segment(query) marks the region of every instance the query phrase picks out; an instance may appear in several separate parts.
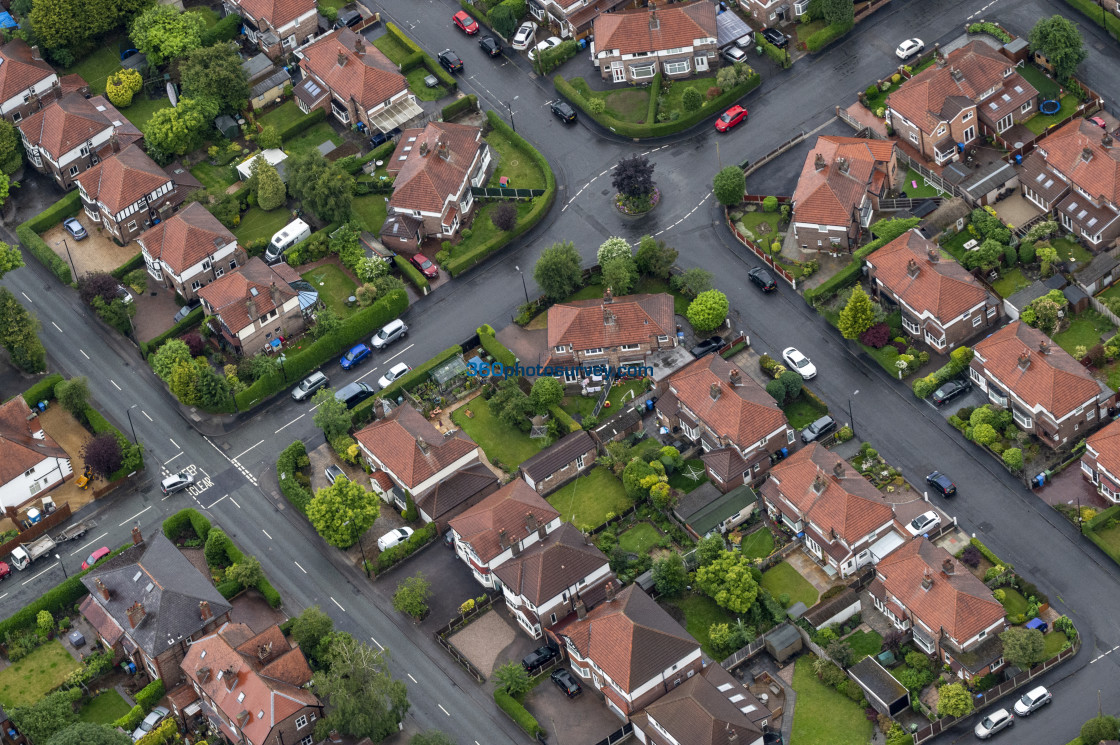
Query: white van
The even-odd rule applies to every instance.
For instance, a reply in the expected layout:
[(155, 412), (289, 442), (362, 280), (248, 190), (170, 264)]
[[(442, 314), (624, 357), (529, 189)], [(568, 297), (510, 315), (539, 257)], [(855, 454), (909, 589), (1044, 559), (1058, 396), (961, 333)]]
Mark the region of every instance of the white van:
[(272, 264), (280, 260), (284, 252), (298, 243), (310, 237), (311, 231), (309, 225), (301, 219), (297, 218), (272, 236), (271, 242), (265, 253), (265, 259), (267, 263)]

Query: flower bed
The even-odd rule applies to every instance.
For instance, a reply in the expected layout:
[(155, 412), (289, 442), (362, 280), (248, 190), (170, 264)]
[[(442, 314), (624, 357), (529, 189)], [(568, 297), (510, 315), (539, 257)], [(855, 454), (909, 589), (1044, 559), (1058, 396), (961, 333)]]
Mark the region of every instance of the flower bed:
[(660, 192), (658, 188), (654, 187), (653, 192), (642, 198), (629, 198), (620, 194), (616, 196), (616, 207), (621, 213), (632, 216), (645, 214), (651, 211), (660, 202)]

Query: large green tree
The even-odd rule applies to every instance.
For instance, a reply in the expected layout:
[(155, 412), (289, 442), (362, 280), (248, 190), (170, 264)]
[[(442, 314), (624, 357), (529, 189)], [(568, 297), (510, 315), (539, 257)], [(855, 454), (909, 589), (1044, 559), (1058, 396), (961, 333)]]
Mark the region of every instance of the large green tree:
[(699, 294), (689, 305), (686, 311), (686, 316), (695, 330), (702, 333), (714, 330), (720, 327), (726, 319), (729, 311), (729, 303), (725, 294), (717, 290), (707, 290)]
[(1043, 661), (1045, 654), (1045, 640), (1042, 632), (1036, 629), (1027, 629), (1020, 627), (1012, 627), (1000, 634), (1000, 640), (1003, 646), (1003, 655), (1007, 662), (1026, 670)]
[(53, 50), (72, 47), (91, 36), (90, 21), (85, 0), (34, 0), (31, 7), (30, 20), (35, 35), (41, 44), (48, 49)]
[(69, 413), (80, 420), (85, 417), (89, 396), (88, 379), (82, 375), (71, 379), (60, 381), (55, 387), (54, 391), (56, 399)]
[(345, 478), (338, 478), (332, 485), (318, 490), (308, 505), (307, 512), (308, 518), (317, 531), (329, 544), (341, 548), (349, 548), (373, 525), (380, 512), (379, 499), (360, 484)]
[(573, 243), (569, 241), (555, 243), (543, 251), (534, 268), (533, 278), (549, 300), (562, 301), (582, 286), (583, 282), (580, 256)]
[(87, 722), (77, 722), (57, 732), (47, 741), (47, 745), (131, 745), (132, 741), (129, 736), (106, 725)]
[(334, 389), (324, 388), (316, 392), (312, 400), (315, 410), (313, 417), (313, 423), (323, 431), (325, 436), (328, 441), (348, 431), (352, 424), (352, 417), (345, 403), (335, 397)]
[(394, 609), (407, 614), (415, 619), (421, 619), (428, 610), (428, 601), (432, 594), (431, 584), (422, 573), (418, 573), (398, 583), (392, 599)]
[(447, 734), (439, 730), (428, 730), (414, 735), (409, 739), (408, 745), (455, 745), (454, 740)]
[(1120, 736), (1120, 719), (1107, 715), (1101, 715), (1086, 721), (1082, 726), (1080, 732), (1080, 745), (1099, 745), (1102, 741), (1115, 740)]
[(717, 200), (726, 207), (740, 204), (744, 197), (746, 188), (744, 171), (739, 166), (728, 166), (719, 171), (713, 179), (713, 192)]
[(306, 208), (326, 222), (342, 222), (349, 218), (352, 201), (353, 178), (336, 162), (329, 162), (315, 149), (291, 156), (286, 162), (286, 171), (288, 178), (288, 189), (292, 197), (300, 200)]
[(630, 255), (611, 258), (605, 262), (601, 263), (602, 281), (605, 286), (611, 289), (613, 294), (617, 296), (628, 295), (636, 286), (639, 278), (639, 274), (636, 263)]
[(723, 551), (714, 561), (696, 570), (696, 586), (719, 605), (736, 614), (747, 613), (758, 597), (759, 587), (752, 574), (750, 560), (738, 552)]
[(286, 200), (286, 187), (276, 168), (262, 157), (254, 160), (251, 167), (252, 173), (256, 178), (256, 193), (257, 203), (261, 210), (270, 211), (284, 205)]
[(13, 364), (23, 372), (36, 373), (46, 370), (46, 352), (38, 335), (39, 320), (21, 305), (12, 292), (5, 287), (0, 287), (0, 345), (8, 350)]
[(0, 241), (0, 279), (9, 272), (24, 266), (22, 256), (18, 248)]
[(551, 407), (560, 403), (564, 396), (564, 387), (558, 378), (543, 376), (534, 380), (530, 395), (530, 401), (535, 412), (542, 415), (548, 413)]
[(42, 697), (35, 703), (28, 706), (12, 708), (9, 712), (10, 718), (22, 734), (35, 743), (48, 743), (51, 737), (79, 720), (74, 709), (74, 703), (81, 698), (82, 692), (80, 687), (68, 690), (60, 690)]
[(597, 263), (603, 265), (614, 259), (622, 257), (632, 258), (632, 250), (630, 244), (625, 239), (618, 237), (610, 237), (601, 244), (597, 252)]
[(938, 690), (938, 715), (945, 717), (961, 717), (971, 713), (974, 707), (971, 693), (965, 688), (963, 684), (959, 682), (941, 686)]
[(409, 709), (406, 684), (391, 677), (384, 654), (344, 633), (336, 633), (331, 640), (326, 669), (315, 673), (312, 679), (312, 690), (327, 703), (326, 714), (316, 725), (315, 736), (317, 740), (324, 739), (332, 729), (355, 738), (369, 737), (376, 742), (398, 732), (398, 726)]
[[(170, 160), (171, 156), (183, 155), (200, 147), (211, 127), (218, 110), (217, 102), (207, 99), (195, 99), (184, 97), (179, 100), (177, 106), (157, 110), (150, 118), (144, 130), (145, 140), (156, 152), (157, 160)], [(186, 13), (182, 15), (198, 16), (193, 13)], [(170, 8), (162, 4), (159, 8)]]
[(306, 608), (294, 619), (291, 630), (292, 636), (317, 667), (323, 661), (326, 654), (329, 650), (327, 646), (333, 630), (333, 620), (317, 604)]
[(824, 19), (829, 25), (840, 25), (850, 28), (854, 23), (854, 5), (853, 0), (820, 0), (820, 4)]
[(853, 290), (847, 304), (840, 312), (837, 323), (839, 329), (845, 339), (855, 339), (874, 324), (874, 310), (872, 302), (861, 286), (857, 285)]
[(169, 5), (158, 4), (147, 9), (133, 20), (131, 27), (131, 37), (138, 50), (146, 55), (150, 64), (158, 66), (169, 60), (180, 57), (200, 46), (206, 22), (200, 14), (182, 12)]
[(22, 155), (23, 151), (20, 138), (13, 125), (6, 120), (0, 120), (0, 171), (6, 174), (13, 174), (22, 164)]
[(218, 105), (219, 113), (236, 114), (247, 107), (250, 90), (247, 77), (235, 47), (228, 43), (220, 43), (207, 47), (197, 48), (187, 53), (180, 63), (179, 69), (183, 95), (188, 97), (214, 100)]
[(664, 241), (658, 240), (647, 234), (641, 238), (635, 259), (639, 271), (642, 275), (664, 279), (670, 276), (671, 269), (678, 256), (678, 251), (666, 245)]
[(176, 366), (182, 363), (191, 361), (190, 350), (186, 343), (179, 339), (170, 339), (159, 348), (150, 359), (150, 363), (155, 373), (164, 381), (169, 381), (172, 372)]
[(1079, 64), (1088, 57), (1080, 34), (1075, 24), (1062, 15), (1054, 15), (1049, 18), (1039, 20), (1029, 33), (1029, 44), (1032, 51), (1042, 52), (1051, 65), (1057, 78), (1062, 81), (1068, 80), (1074, 73)]
[(652, 578), (658, 593), (667, 597), (671, 597), (680, 593), (687, 586), (688, 575), (683, 559), (678, 552), (671, 552), (653, 563), (652, 570)]
[(530, 677), (523, 665), (516, 661), (511, 661), (495, 669), (491, 675), (496, 687), (515, 697), (526, 693), (531, 687)]

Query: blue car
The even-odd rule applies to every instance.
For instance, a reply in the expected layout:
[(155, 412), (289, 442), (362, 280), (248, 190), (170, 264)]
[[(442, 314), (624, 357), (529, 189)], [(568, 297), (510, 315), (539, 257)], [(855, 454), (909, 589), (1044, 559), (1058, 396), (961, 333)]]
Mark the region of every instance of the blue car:
[(358, 344), (352, 348), (341, 357), (341, 367), (345, 370), (349, 370), (365, 362), (371, 356), (371, 350), (364, 344)]

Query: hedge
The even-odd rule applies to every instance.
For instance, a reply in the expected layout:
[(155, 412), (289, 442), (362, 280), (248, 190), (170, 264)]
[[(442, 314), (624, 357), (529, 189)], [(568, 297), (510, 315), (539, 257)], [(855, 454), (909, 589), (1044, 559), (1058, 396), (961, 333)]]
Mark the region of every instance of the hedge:
[(546, 734), (535, 718), (523, 705), (501, 688), (497, 688), (494, 692), (495, 703), (520, 727), (531, 737), (539, 739)]
[(853, 28), (851, 24), (842, 23), (829, 25), (810, 35), (805, 41), (806, 49), (810, 52), (817, 52), (823, 49), (837, 39), (848, 33)]
[(1120, 41), (1120, 17), (1104, 11), (1101, 6), (1091, 0), (1066, 0), (1067, 3), (1085, 15), (1090, 20), (1099, 26), (1103, 26), (1108, 32), (1112, 34)]
[(545, 194), (541, 197), (537, 197), (531, 210), (520, 220), (512, 231), (503, 231), (493, 238), (469, 251), (453, 257), (446, 262), (444, 267), (453, 278), (507, 245), (512, 240), (524, 234), (543, 218), (551, 207), (556, 195), (556, 181), (553, 172), (546, 159), (522, 137), (516, 133), (492, 110), (487, 110), (486, 115), (491, 127), (500, 131), (506, 137), (511, 140), (529, 157), (533, 159), (542, 170), (546, 178)]
[(656, 117), (662, 83), (662, 73), (659, 64), (651, 85), (649, 100), (647, 104), (647, 113), (644, 121), (651, 123), (656, 122)]
[(168, 517), (162, 524), (162, 530), (165, 536), (173, 543), (181, 537), (188, 525), (193, 528), (195, 535), (205, 543), (211, 528), (211, 522), (194, 508), (186, 508)]
[(422, 52), (413, 52), (406, 56), (402, 62), (398, 66), (401, 73), (403, 74), (423, 65), (425, 54)]
[(1001, 565), (1010, 569), (1014, 569), (1011, 564), (1002, 560), (997, 556), (977, 538), (974, 537), (970, 539), (970, 545), (974, 547), (990, 562), (994, 565)]
[[(113, 434), (121, 445), (122, 455), (124, 461), (120, 469), (108, 476), (107, 481), (112, 482), (123, 478), (133, 471), (143, 469), (143, 454), (141, 445), (132, 443), (126, 436), (95, 409), (87, 404), (84, 414), (89, 430), (96, 436), (107, 432)], [(136, 455), (140, 460), (134, 464), (128, 462)]]
[[(953, 350), (956, 356), (951, 356), (950, 361), (945, 365), (923, 378), (916, 380), (913, 384), (912, 388), (914, 395), (920, 399), (925, 399), (940, 386), (952, 379), (968, 368), (972, 357), (972, 350), (968, 347), (959, 347), (958, 350)], [(961, 349), (968, 350), (967, 354), (958, 352)]]
[(165, 720), (153, 729), (136, 741), (136, 745), (166, 745), (174, 741), (179, 741), (178, 722), (176, 718), (172, 717)]
[(239, 33), (241, 28), (242, 22), (240, 15), (233, 13), (222, 18), (211, 28), (205, 29), (202, 34), (202, 42), (201, 46), (206, 47), (219, 43), (232, 41)]
[[(391, 22), (385, 22), (386, 31), (412, 52), (423, 54), (423, 65), (446, 86), (452, 91), (458, 90), (457, 80), (440, 66), (421, 48), (414, 42), (397, 26)], [(402, 64), (401, 69), (405, 70)]]
[(472, 108), (477, 108), (477, 96), (474, 94), (470, 94), (456, 100), (444, 107), (441, 112), (442, 119), (446, 122), (463, 111)]
[(37, 233), (28, 227), (26, 223), (19, 226), (16, 231), (19, 241), (39, 262), (45, 266), (66, 285), (71, 284), (74, 280), (70, 265), (54, 253)]
[(159, 701), (165, 694), (165, 688), (162, 680), (156, 680), (147, 685), (134, 696), (134, 701), (146, 711), (149, 711), (157, 705)]
[(142, 252), (138, 252), (122, 265), (110, 272), (111, 276), (123, 282), (124, 277), (130, 272), (141, 267), (145, 266)]
[(265, 400), (288, 386), (290, 382), (300, 379), (372, 332), (403, 313), (408, 308), (408, 299), (405, 290), (394, 290), (370, 306), (359, 310), (343, 322), (338, 330), (311, 343), (307, 348), (295, 353), (287, 353), (284, 369), (287, 373), (288, 383), (280, 373), (264, 376), (236, 395), (235, 400), (239, 409), (244, 411)]
[(382, 390), (377, 396), (366, 399), (354, 409), (353, 413), (355, 424), (360, 420), (359, 412), (371, 411), (376, 400), (380, 398), (391, 399), (401, 390), (409, 390), (427, 378), (431, 370), (457, 355), (461, 355), (463, 350), (460, 346), (455, 345), (444, 350), (395, 381), (388, 387)]
[(436, 523), (428, 523), (410, 536), (408, 540), (379, 554), (374, 572), (380, 574), (399, 563), (436, 538), (437, 532)]
[(456, 78), (449, 73), (430, 56), (425, 53), (423, 62), (428, 71), (439, 79), (443, 85), (447, 87), (453, 94), (458, 88), (458, 83)]
[(386, 22), (385, 25), (386, 32), (393, 36), (407, 48), (413, 52), (419, 52), (423, 53), (423, 49), (410, 39), (398, 26), (391, 22)]
[(204, 316), (204, 311), (201, 305), (190, 312), (180, 321), (164, 332), (147, 342), (139, 342), (141, 354), (146, 358), (157, 350), (168, 340), (184, 334), (189, 330), (200, 324)]
[(299, 460), (307, 457), (306, 448), (302, 441), (297, 440), (283, 450), (278, 458), (276, 468), (281, 491), (291, 504), (298, 509), (301, 513), (306, 514), (307, 507), (313, 496), (310, 490), (296, 480), (295, 475), (300, 469)]
[(284, 142), (308, 129), (315, 124), (325, 119), (326, 115), (325, 109), (320, 108), (311, 111), (309, 114), (294, 118), (283, 124), (277, 125), (277, 131)]
[(485, 351), (504, 367), (515, 367), (518, 361), (516, 355), (503, 344), (496, 339), (496, 332), (489, 324), (485, 324), (477, 330), (481, 345)]
[(112, 724), (113, 727), (118, 727), (128, 732), (132, 731), (139, 725), (146, 715), (142, 708), (138, 705), (134, 705), (126, 714), (116, 720)]
[(1084, 522), (1083, 527), (1086, 529), (1094, 529), (1104, 528), (1108, 522), (1114, 519), (1120, 519), (1120, 505), (1114, 505), (1099, 512), (1091, 519)]
[(394, 254), (394, 262), (404, 275), (422, 294), (426, 295), (430, 289), (430, 284), (426, 277), (407, 259), (403, 256), (399, 254)]
[(52, 205), (35, 216), (22, 223), (20, 227), (26, 227), (36, 233), (41, 233), (55, 226), (65, 218), (76, 215), (82, 210), (80, 192), (75, 189), (64, 196)]
[(566, 426), (569, 433), (578, 431), (583, 427), (558, 405), (552, 405), (549, 410), (553, 417), (555, 417), (562, 425)]
[(30, 387), (24, 392), (23, 397), (25, 401), (29, 406), (34, 408), (39, 401), (45, 401), (55, 400), (54, 387), (65, 378), (61, 374), (55, 373), (44, 378)]
[[(274, 608), (280, 607), (282, 600), (279, 594), (267, 579), (267, 575), (263, 575), (261, 580), (255, 588), (262, 594), (270, 606)], [(230, 565), (242, 563), (246, 558), (245, 554), (230, 539), (226, 547), (225, 553)], [(217, 586), (218, 591), (228, 600), (242, 590), (240, 583), (225, 580)], [(237, 590), (231, 592), (230, 584), (237, 586)]]

